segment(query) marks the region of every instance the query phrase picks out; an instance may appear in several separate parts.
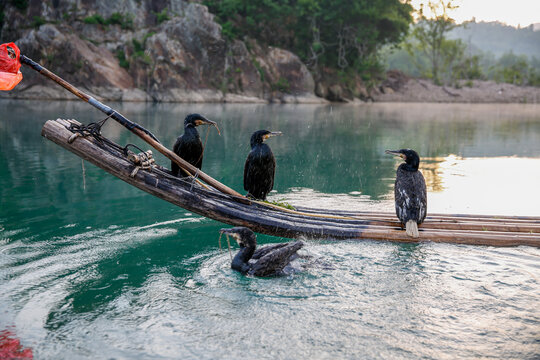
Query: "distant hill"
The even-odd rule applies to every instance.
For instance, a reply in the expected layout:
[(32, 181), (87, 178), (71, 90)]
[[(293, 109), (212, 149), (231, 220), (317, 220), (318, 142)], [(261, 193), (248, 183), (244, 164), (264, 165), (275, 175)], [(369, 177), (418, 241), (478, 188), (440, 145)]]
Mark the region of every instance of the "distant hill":
[(466, 43), (471, 44), (473, 48), (477, 48), (483, 52), (492, 52), (497, 58), (503, 54), (511, 51), (515, 54), (523, 54), (532, 57), (540, 58), (540, 31), (534, 31), (537, 24), (531, 25), (525, 28), (517, 28), (498, 22), (468, 22), (462, 26), (455, 29), (449, 34), (449, 38), (457, 39), (461, 39)]

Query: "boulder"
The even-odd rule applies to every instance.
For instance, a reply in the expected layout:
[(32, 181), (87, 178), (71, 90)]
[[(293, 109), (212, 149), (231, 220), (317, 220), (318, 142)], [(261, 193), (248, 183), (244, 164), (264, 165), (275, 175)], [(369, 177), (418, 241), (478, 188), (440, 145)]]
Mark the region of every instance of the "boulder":
[[(133, 89), (133, 79), (124, 69), (120, 67), (115, 56), (107, 49), (83, 40), (75, 34), (71, 33), (60, 26), (45, 24), (36, 29), (28, 31), (25, 36), (17, 40), (17, 44), (29, 57), (55, 72), (59, 76), (89, 92), (117, 94), (105, 97), (116, 100), (121, 99), (123, 90)], [(73, 96), (63, 90), (59, 92), (51, 82), (29, 68), (23, 67), (22, 71), (24, 76), (23, 85), (12, 90), (15, 96), (19, 93), (22, 97), (59, 98), (73, 98)], [(50, 86), (56, 89), (44, 92), (42, 96), (38, 95), (36, 89), (28, 92), (32, 87), (40, 84), (41, 91)]]

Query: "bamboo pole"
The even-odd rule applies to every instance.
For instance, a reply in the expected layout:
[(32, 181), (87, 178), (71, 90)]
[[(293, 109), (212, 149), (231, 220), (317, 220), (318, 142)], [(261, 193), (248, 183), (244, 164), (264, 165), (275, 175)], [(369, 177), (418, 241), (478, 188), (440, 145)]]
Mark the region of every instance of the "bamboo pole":
[[(480, 222), (456, 221), (452, 220), (444, 221), (433, 221), (427, 220), (418, 227), (421, 229), (435, 229), (458, 230), (488, 231), (509, 232), (540, 233), (540, 225), (527, 223), (488, 222), (484, 223)], [(322, 219), (332, 219), (335, 221), (345, 221), (352, 224), (361, 222), (379, 226), (385, 226), (397, 228), (401, 228), (401, 223), (398, 221), (396, 216), (389, 216), (381, 217), (374, 215), (339, 216), (333, 215), (326, 215), (323, 213), (319, 213), (297, 212), (287, 209), (280, 208), (275, 205), (274, 210), (285, 212), (289, 217), (293, 218), (296, 216), (311, 216)], [(327, 214), (332, 211), (326, 210)]]
[(197, 174), (198, 177), (209, 185), (224, 193), (237, 197), (241, 201), (245, 202), (248, 201), (244, 196), (216, 180), (189, 163), (161, 144), (157, 138), (149, 131), (137, 124), (129, 120), (113, 109), (103, 104), (94, 98), (85, 93), (34, 61), (22, 54), (20, 58), (21, 63), (26, 65), (48, 78), (54, 81), (78, 97), (106, 114), (146, 142), (183, 169), (192, 174)]
[[(498, 221), (521, 222), (531, 222), (540, 224), (540, 217), (528, 216), (518, 216), (496, 215), (461, 214), (443, 214), (429, 213), (425, 220), (446, 220), (467, 221), (472, 220), (493, 221), (500, 222)], [(353, 216), (368, 216), (387, 217), (391, 218), (395, 216), (395, 212), (367, 211), (331, 210), (331, 213), (336, 215)], [(304, 207), (298, 207), (298, 210), (309, 213), (325, 213), (327, 210)]]
[(362, 239), (387, 240), (405, 242), (417, 242), (428, 241), (478, 245), (507, 246), (526, 245), (540, 247), (540, 236), (536, 234), (505, 232), (435, 229), (421, 229), (419, 239), (409, 238), (405, 232), (394, 226), (382, 225), (372, 220), (323, 218), (291, 214), (259, 205), (258, 203), (244, 204), (238, 203), (235, 199), (218, 192), (205, 190), (199, 187), (193, 187), (178, 178), (160, 175), (160, 170), (139, 170), (134, 178), (130, 176), (134, 165), (127, 161), (122, 154), (114, 155), (106, 151), (92, 138), (81, 138), (70, 144), (67, 140), (72, 134), (65, 126), (66, 122), (56, 121), (48, 121), (43, 128), (42, 135), (125, 181), (149, 193), (193, 212), (231, 225), (248, 227), (255, 231), (266, 234), (291, 238), (306, 237), (312, 239), (316, 238), (329, 239)]

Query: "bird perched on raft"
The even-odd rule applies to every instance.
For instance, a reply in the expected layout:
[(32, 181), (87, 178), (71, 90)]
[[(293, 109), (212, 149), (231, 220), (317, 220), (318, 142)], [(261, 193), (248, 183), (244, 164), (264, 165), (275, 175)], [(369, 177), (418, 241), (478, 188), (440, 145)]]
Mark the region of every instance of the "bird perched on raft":
[(418, 225), (424, 221), (427, 213), (427, 194), (425, 181), (422, 173), (418, 170), (420, 161), (419, 155), (414, 150), (408, 149), (403, 149), (394, 151), (388, 150), (384, 152), (395, 156), (399, 156), (405, 160), (397, 169), (394, 193), (395, 193), (395, 203), (396, 213), (401, 223), (406, 229), (408, 235), (415, 238), (419, 237), (418, 229)]
[[(178, 137), (173, 147), (173, 151), (180, 157), (199, 169), (202, 167), (203, 155), (204, 148), (197, 130), (196, 127), (200, 125), (210, 125), (215, 126), (219, 134), (219, 129), (216, 123), (199, 114), (194, 113), (186, 116), (184, 120), (184, 134)], [(176, 176), (180, 176), (184, 177), (189, 175), (185, 171), (181, 170), (175, 162), (171, 162), (171, 172)]]
[(304, 243), (300, 241), (289, 243), (283, 243), (268, 245), (260, 248), (256, 250), (256, 234), (251, 230), (244, 227), (235, 227), (233, 228), (224, 228), (220, 229), (220, 233), (232, 236), (237, 242), (240, 247), (240, 250), (233, 259), (231, 264), (231, 268), (244, 274), (261, 277), (278, 276), (284, 274), (284, 269), (298, 256), (297, 251), (303, 247)]
[(265, 200), (268, 193), (273, 189), (276, 164), (275, 158), (270, 148), (264, 141), (269, 138), (275, 136), (282, 135), (282, 132), (273, 132), (266, 130), (258, 130), (252, 134), (250, 141), (251, 149), (246, 160), (244, 170), (244, 189), (248, 191), (247, 196), (261, 200)]

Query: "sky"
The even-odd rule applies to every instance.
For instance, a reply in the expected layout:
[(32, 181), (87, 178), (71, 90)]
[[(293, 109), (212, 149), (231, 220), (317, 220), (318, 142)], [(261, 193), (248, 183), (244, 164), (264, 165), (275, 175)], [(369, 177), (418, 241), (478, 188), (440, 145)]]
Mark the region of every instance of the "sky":
[[(509, 25), (525, 27), (534, 23), (540, 23), (540, 0), (456, 0), (452, 2), (460, 7), (449, 14), (453, 18), (459, 23), (469, 20), (475, 17), (477, 22), (484, 21), (496, 21), (503, 22)], [(418, 8), (420, 3), (427, 3), (429, 0), (411, 0), (413, 7)]]

